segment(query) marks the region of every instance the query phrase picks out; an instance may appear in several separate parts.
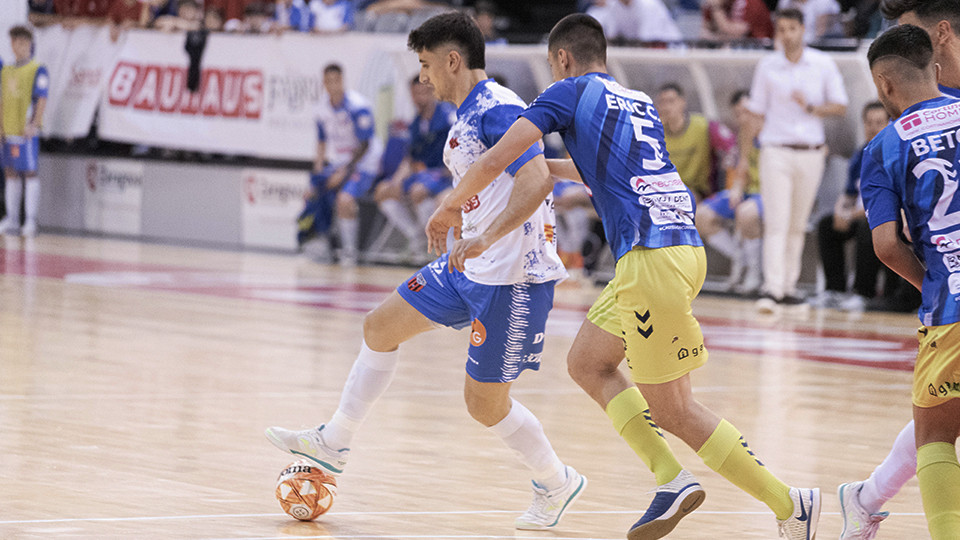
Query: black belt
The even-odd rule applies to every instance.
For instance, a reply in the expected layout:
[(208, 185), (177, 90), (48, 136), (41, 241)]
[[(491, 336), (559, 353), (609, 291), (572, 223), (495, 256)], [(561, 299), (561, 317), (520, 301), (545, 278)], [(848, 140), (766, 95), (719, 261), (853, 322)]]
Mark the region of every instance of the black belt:
[(777, 146), (793, 150), (804, 151), (810, 151), (819, 150), (824, 148), (824, 144), (813, 145), (801, 144), (778, 144)]

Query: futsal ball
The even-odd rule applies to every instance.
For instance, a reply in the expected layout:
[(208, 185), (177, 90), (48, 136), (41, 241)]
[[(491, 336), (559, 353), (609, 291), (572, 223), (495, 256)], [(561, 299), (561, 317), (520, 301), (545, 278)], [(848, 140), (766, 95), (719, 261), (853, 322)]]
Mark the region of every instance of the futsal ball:
[(299, 460), (285, 467), (278, 477), (275, 495), (282, 509), (289, 515), (301, 521), (311, 521), (329, 510), (333, 503), (337, 486), (335, 477), (324, 471), (319, 467), (305, 460)]

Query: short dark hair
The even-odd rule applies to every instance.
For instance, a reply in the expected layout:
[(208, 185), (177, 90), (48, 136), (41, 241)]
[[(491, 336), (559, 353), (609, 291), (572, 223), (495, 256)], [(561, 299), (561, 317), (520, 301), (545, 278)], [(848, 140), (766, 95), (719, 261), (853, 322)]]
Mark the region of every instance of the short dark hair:
[(729, 104), (732, 106), (735, 106), (745, 97), (749, 98), (749, 90), (745, 89), (737, 89), (731, 96)]
[(862, 113), (862, 118), (865, 119), (868, 113), (874, 109), (878, 109), (882, 110), (887, 115), (886, 109), (880, 101), (872, 101), (863, 106)]
[(894, 57), (919, 70), (927, 68), (932, 58), (933, 52), (932, 43), (926, 31), (919, 27), (912, 25), (900, 25), (889, 29), (875, 39), (868, 50), (867, 56), (870, 69), (874, 67), (875, 63), (882, 59)]
[(798, 9), (794, 8), (787, 8), (780, 10), (776, 11), (774, 18), (775, 21), (781, 19), (790, 19), (795, 20), (801, 24), (801, 26), (805, 24), (803, 12)]
[(926, 23), (933, 23), (943, 20), (948, 20), (956, 33), (960, 33), (960, 3), (955, 0), (881, 0), (880, 10), (884, 18), (891, 20), (895, 20), (908, 12), (914, 12), (918, 19)]
[(331, 63), (324, 67), (323, 72), (324, 76), (328, 73), (337, 73), (342, 75), (343, 71), (342, 66), (337, 63)]
[(658, 94), (667, 91), (673, 91), (681, 97), (685, 97), (685, 93), (681, 86), (676, 82), (669, 82), (660, 86), (658, 90)]
[(12, 27), (9, 31), (9, 35), (11, 39), (23, 38), (28, 39), (32, 42), (33, 40), (33, 35), (31, 31), (28, 27), (19, 25)]
[(485, 69), (485, 43), (482, 33), (472, 18), (461, 12), (449, 12), (432, 17), (408, 34), (408, 48), (418, 53), (424, 50), (431, 50), (445, 44), (454, 45), (464, 57), (468, 69)]
[(599, 63), (606, 64), (606, 52), (607, 44), (603, 29), (599, 22), (592, 16), (580, 13), (564, 16), (553, 28), (548, 36), (548, 51), (554, 53), (561, 48), (569, 52), (578, 63)]

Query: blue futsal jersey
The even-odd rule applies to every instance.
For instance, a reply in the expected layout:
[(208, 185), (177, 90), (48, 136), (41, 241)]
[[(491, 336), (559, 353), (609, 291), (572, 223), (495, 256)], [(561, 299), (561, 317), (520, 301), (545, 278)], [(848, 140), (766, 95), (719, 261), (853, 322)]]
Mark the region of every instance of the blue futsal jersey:
[(943, 96), (913, 105), (871, 141), (864, 151), (861, 175), (861, 191), (871, 229), (887, 222), (898, 220), (903, 209), (916, 255), (926, 266), (922, 289), (922, 302), (918, 315), (925, 326), (939, 326), (960, 321), (960, 200), (955, 200), (960, 166), (960, 99)]
[(451, 103), (443, 102), (437, 102), (433, 115), (428, 121), (418, 115), (414, 118), (409, 127), (410, 141), (410, 154), (413, 160), (421, 162), (429, 169), (444, 167), (443, 152), (449, 130), (456, 119), (456, 108)]
[(663, 126), (650, 98), (645, 93), (624, 88), (607, 74), (591, 73), (556, 82), (545, 90), (521, 116), (532, 122), (544, 133), (559, 132), (590, 194), (594, 206), (602, 221), (606, 237), (617, 260), (636, 246), (658, 248), (679, 245), (703, 246), (694, 224), (695, 202), (670, 160), (665, 146)]

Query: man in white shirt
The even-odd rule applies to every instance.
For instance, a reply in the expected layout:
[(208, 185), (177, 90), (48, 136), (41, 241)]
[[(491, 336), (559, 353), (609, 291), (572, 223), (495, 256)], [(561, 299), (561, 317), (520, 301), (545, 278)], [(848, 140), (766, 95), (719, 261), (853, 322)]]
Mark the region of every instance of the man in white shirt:
[[(742, 155), (747, 155), (757, 134), (761, 146), (759, 168), (761, 195), (765, 209), (763, 250), (764, 296), (758, 303), (758, 310), (771, 311), (775, 304), (800, 304), (796, 286), (799, 279), (806, 227), (817, 193), (827, 156), (823, 117), (845, 115), (848, 100), (840, 73), (834, 61), (824, 53), (804, 46), (804, 20), (801, 11), (789, 9), (777, 12), (775, 24), (776, 37), (782, 47), (759, 61), (754, 75), (748, 108), (754, 118), (740, 131), (739, 142)], [(732, 200), (739, 200), (747, 179), (747, 160), (742, 160), (734, 171)]]
[(609, 41), (618, 39), (646, 41), (677, 41), (683, 39), (682, 34), (662, 0), (600, 0), (588, 9), (586, 13), (597, 19), (603, 27), (605, 36)]

